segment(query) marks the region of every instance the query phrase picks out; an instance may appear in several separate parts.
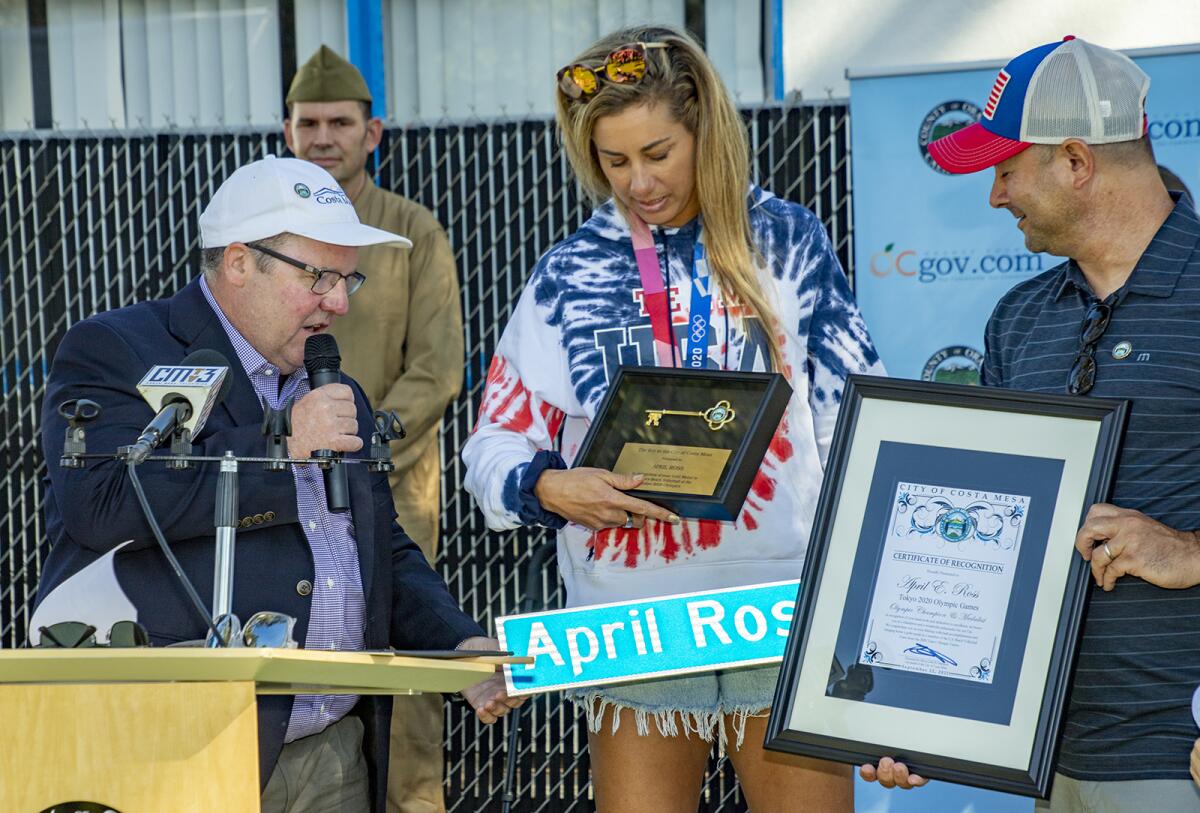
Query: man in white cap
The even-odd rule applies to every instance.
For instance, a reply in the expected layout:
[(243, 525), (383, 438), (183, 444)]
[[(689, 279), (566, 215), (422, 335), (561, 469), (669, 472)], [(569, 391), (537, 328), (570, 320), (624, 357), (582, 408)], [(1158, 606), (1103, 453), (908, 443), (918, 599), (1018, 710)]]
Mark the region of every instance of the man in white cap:
[[(432, 212), (420, 204), (377, 186), (367, 169), (368, 159), (380, 144), (384, 123), (372, 113), (372, 95), (359, 69), (323, 44), (298, 70), (288, 90), (284, 136), (295, 157), (314, 162), (332, 174), (347, 193), (363, 223), (406, 235), (413, 241), (411, 249), (374, 246), (360, 250), (359, 267), (373, 279), (372, 291), (355, 308), (350, 317), (333, 325), (345, 368), (361, 385), (375, 407), (397, 411), (408, 432), (404, 442), (393, 444), (392, 493), (400, 523), (433, 564), (438, 558), (441, 464), (438, 436), (443, 414), (461, 389), (465, 366), (457, 265), (447, 235)], [(443, 813), (443, 712), (441, 696), (431, 694), (395, 698), (390, 755), (394, 769), (389, 772), (389, 813)]]
[[(399, 235), (362, 225), (344, 191), (326, 171), (306, 161), (270, 157), (239, 168), (222, 184), (200, 218), (202, 275), (172, 297), (103, 313), (72, 326), (57, 351), (47, 386), (43, 423), (49, 482), (45, 501), (51, 550), (43, 570), (39, 597), (125, 540), (135, 540), (114, 559), (115, 574), (155, 645), (205, 637), (205, 628), (150, 533), (121, 462), (92, 460), (84, 470), (61, 467), (65, 423), (57, 407), (68, 399), (87, 398), (100, 404), (103, 417), (88, 428), (89, 451), (109, 451), (131, 442), (155, 415), (135, 386), (152, 365), (176, 363), (204, 348), (227, 358), (232, 386), (193, 442), (199, 455), (262, 456), (263, 402), (275, 408), (294, 398), (289, 454), (303, 458), (319, 448), (360, 455), (374, 428), (366, 397), (352, 378), (310, 389), (304, 364), (306, 339), (329, 330), (365, 279), (357, 270), (357, 246), (408, 243)], [(239, 527), (232, 611), (243, 620), (264, 609), (295, 617), (295, 638), (305, 648), (343, 650), (398, 648), (497, 648), (474, 621), (461, 612), (414, 542), (397, 526), (387, 476), (346, 464), (351, 510), (329, 511), (321, 470), (309, 464), (282, 473), (244, 465), (238, 481)], [(343, 696), (260, 697), (258, 708), (263, 811), (383, 811), (391, 698)], [(200, 588), (211, 585), (214, 553), (213, 514), (217, 477), (211, 464), (180, 471), (144, 467), (145, 495), (187, 577)], [(496, 677), (463, 692), (482, 720), (492, 722), (515, 706)]]
[[(1075, 543), (1095, 580), (1066, 715), (1052, 798), (1037, 809), (1055, 811), (1200, 810), (1200, 793), (1189, 779), (1189, 754), (1196, 730), (1189, 711), (1191, 693), (1200, 681), (1200, 551), (1200, 432), (1200, 259), (1200, 222), (1189, 201), (1163, 187), (1148, 136), (1145, 105), (1150, 79), (1126, 56), (1070, 36), (1015, 57), (998, 75), (979, 122), (930, 144), (930, 155), (945, 169), (956, 174), (995, 168), (989, 203), (1014, 215), (1029, 249), (1070, 259), (1013, 289), (997, 305), (985, 331), (984, 385), (1040, 392), (1127, 399), (1133, 403), (1110, 504), (1093, 505)], [(861, 772), (891, 787), (924, 784), (891, 760)]]

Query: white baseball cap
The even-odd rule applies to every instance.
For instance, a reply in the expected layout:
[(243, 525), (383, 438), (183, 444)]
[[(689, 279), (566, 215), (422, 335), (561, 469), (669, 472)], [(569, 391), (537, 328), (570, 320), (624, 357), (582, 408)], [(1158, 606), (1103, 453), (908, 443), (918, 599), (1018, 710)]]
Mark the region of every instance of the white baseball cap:
[(412, 242), (403, 236), (362, 224), (349, 198), (334, 178), (322, 167), (303, 160), (268, 156), (238, 168), (222, 183), (199, 218), (202, 248), (214, 248), (263, 239), (287, 232), (337, 246), (391, 245), (411, 248)]

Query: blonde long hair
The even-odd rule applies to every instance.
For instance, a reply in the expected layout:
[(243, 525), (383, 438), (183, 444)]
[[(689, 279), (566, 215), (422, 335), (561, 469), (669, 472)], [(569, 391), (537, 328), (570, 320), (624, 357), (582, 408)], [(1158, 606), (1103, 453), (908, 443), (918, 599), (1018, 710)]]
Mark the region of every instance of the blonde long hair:
[(556, 116), (563, 146), (582, 188), (597, 202), (614, 196), (591, 140), (597, 120), (633, 106), (662, 104), (696, 139), (696, 188), (703, 220), (710, 273), (726, 297), (736, 299), (745, 311), (759, 316), (768, 344), (772, 369), (783, 369), (774, 313), (756, 268), (761, 256), (752, 238), (746, 202), (750, 174), (748, 141), (744, 124), (717, 72), (698, 44), (687, 34), (664, 26), (626, 28), (603, 37), (569, 63), (598, 67), (619, 46), (634, 42), (667, 43), (669, 48), (646, 49), (647, 72), (640, 82), (620, 84), (601, 79), (596, 94), (574, 101), (556, 87)]

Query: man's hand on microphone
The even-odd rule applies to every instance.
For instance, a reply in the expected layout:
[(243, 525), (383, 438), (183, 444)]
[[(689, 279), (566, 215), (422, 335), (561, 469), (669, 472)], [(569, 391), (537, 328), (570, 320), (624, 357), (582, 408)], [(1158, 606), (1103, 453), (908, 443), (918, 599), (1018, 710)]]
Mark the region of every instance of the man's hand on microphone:
[(348, 385), (337, 383), (318, 387), (295, 402), (292, 411), (292, 434), (288, 442), (289, 454), (295, 458), (309, 458), (314, 450), (329, 450), (337, 452), (354, 452), (362, 448), (364, 442), (358, 435), (357, 411), (352, 390)]

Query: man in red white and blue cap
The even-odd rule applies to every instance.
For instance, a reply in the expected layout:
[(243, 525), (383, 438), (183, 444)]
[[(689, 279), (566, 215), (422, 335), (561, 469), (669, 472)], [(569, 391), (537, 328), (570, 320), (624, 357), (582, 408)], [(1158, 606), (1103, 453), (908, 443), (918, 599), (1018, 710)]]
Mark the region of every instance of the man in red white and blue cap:
[[(1130, 400), (1131, 410), (1110, 504), (1092, 505), (1074, 543), (1089, 565), (1094, 582), (1066, 713), (1051, 799), (1038, 802), (1037, 811), (1200, 811), (1200, 791), (1189, 777), (1189, 756), (1196, 733), (1189, 701), (1200, 680), (1200, 532), (1200, 349), (1200, 222), (1189, 200), (1164, 188), (1149, 140), (1145, 107), (1151, 79), (1127, 56), (1071, 36), (1018, 55), (997, 74), (979, 122), (929, 144), (929, 154), (951, 174), (995, 168), (989, 203), (1014, 215), (1029, 250), (1068, 258), (1057, 267), (1013, 287), (996, 306), (985, 331), (984, 385), (1032, 391)], [(860, 772), (886, 786), (914, 787), (926, 781), (887, 759)]]

